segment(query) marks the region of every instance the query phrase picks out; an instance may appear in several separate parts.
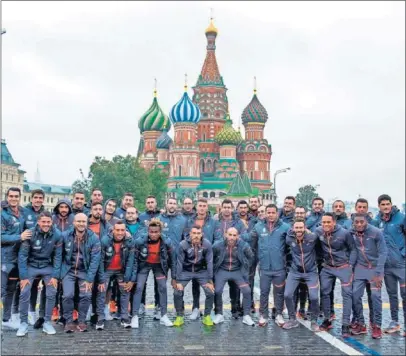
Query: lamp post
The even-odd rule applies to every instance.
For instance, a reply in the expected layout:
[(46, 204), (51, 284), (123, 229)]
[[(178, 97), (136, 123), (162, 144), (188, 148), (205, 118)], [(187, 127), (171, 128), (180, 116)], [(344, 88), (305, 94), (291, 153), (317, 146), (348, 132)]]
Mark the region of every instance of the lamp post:
[(277, 199), (276, 186), (276, 178), (278, 174), (287, 172), (292, 169), (289, 167), (281, 169), (280, 169), (275, 172), (274, 175), (274, 182), (273, 186), (275, 199), (275, 204), (277, 203)]

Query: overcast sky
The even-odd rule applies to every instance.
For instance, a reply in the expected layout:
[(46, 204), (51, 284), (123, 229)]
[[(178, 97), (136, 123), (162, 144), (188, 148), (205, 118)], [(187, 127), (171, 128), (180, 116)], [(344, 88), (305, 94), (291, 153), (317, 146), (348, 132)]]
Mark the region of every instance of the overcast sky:
[(306, 184), (320, 184), (319, 193), (328, 200), (337, 197), (354, 201), (360, 193), (375, 205), (378, 194), (389, 193), (398, 205), (405, 198), (405, 2), (164, 2), (2, 2), (2, 25), (7, 31), (2, 39), (2, 133), (14, 158), (27, 173), (28, 180), (33, 180), (38, 160), (42, 183), (69, 185), (79, 176), (79, 167), (87, 171), (95, 156), (136, 155), (139, 141), (138, 120), (151, 104), (155, 76), (158, 80), (159, 103), (167, 114), (183, 93), (184, 73), (188, 73), (190, 87), (195, 84), (206, 54), (206, 39), (204, 33), (209, 21), (210, 7), (214, 8), (215, 23), (219, 31), (216, 54), (221, 74), (228, 89), (231, 117), (237, 127), (243, 108), (252, 100), (253, 76), (257, 77), (258, 97), (270, 114), (264, 134), (273, 147), (271, 171), (291, 166), (291, 171), (277, 177), (278, 196), (296, 194), (299, 187)]

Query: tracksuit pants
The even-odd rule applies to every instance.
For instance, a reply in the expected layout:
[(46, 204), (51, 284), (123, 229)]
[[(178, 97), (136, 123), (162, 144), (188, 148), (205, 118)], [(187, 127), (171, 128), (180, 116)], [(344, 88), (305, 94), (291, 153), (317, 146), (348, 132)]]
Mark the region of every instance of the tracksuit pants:
[(271, 288), (271, 284), (273, 284), (274, 298), (274, 304), (276, 308), (276, 314), (282, 314), (284, 302), (284, 294), (286, 278), (286, 273), (285, 269), (278, 271), (272, 271), (260, 270), (260, 305), (259, 312), (265, 319), (269, 319), (269, 296)]
[(87, 312), (91, 303), (92, 290), (88, 291), (85, 290), (84, 283), (86, 280), (86, 271), (77, 271), (76, 275), (72, 268), (62, 280), (63, 296), (63, 315), (67, 323), (72, 323), (74, 306), (75, 288), (76, 282), (79, 287), (78, 314), (78, 319), (79, 323), (84, 323), (86, 319)]
[(106, 270), (105, 273), (106, 277), (106, 281), (104, 283), (105, 291), (101, 292), (98, 288), (97, 291), (96, 304), (97, 308), (98, 320), (103, 322), (105, 319), (105, 314), (104, 312), (106, 296), (109, 284), (111, 279), (115, 279), (118, 284), (120, 296), (120, 309), (121, 319), (128, 319), (128, 308), (130, 293), (124, 290), (124, 276), (120, 270)]
[(183, 304), (184, 289), (188, 283), (192, 280), (197, 282), (199, 287), (202, 287), (205, 293), (205, 309), (204, 314), (205, 316), (210, 315), (212, 308), (213, 310), (214, 297), (214, 293), (204, 285), (209, 282), (209, 278), (206, 269), (198, 272), (191, 272), (183, 271), (177, 278), (177, 283), (182, 284), (183, 290), (174, 289), (174, 302), (176, 311), (178, 316), (184, 316), (184, 302)]
[(249, 284), (248, 277), (243, 276), (241, 270), (230, 271), (219, 269), (215, 275), (215, 299), (216, 303), (215, 308), (215, 314), (223, 314), (223, 301), (222, 296), (225, 284), (227, 281), (231, 281), (235, 283), (243, 295), (243, 307), (244, 315), (249, 315), (251, 306), (251, 290)]
[(325, 319), (330, 319), (331, 315), (331, 292), (334, 287), (335, 281), (338, 277), (341, 283), (341, 292), (343, 300), (343, 306), (342, 325), (349, 325), (351, 316), (352, 306), (352, 292), (353, 270), (349, 265), (341, 267), (324, 266), (320, 274), (320, 280), (322, 300), (322, 306)]
[(308, 289), (306, 283), (302, 282), (300, 282), (294, 296), (294, 300), (295, 310), (297, 310), (299, 305), (299, 310), (303, 310), (304, 311), (306, 307), (306, 303), (308, 298)]
[(159, 304), (161, 308), (161, 315), (164, 316), (167, 312), (167, 279), (166, 275), (162, 269), (161, 264), (145, 264), (139, 271), (137, 275), (137, 284), (135, 292), (133, 299), (133, 315), (138, 315), (139, 310), (141, 302), (143, 290), (145, 285), (148, 278), (149, 272), (152, 271), (157, 282), (158, 286), (159, 300)]
[(372, 280), (375, 276), (375, 268), (368, 269), (368, 268), (360, 266), (356, 266), (354, 271), (353, 292), (353, 303), (356, 317), (356, 321), (362, 324), (365, 324), (362, 299), (366, 285), (369, 282), (371, 285), (371, 296), (373, 308), (373, 323), (381, 328), (382, 320), (382, 309), (381, 288), (378, 288)]
[(406, 272), (405, 268), (385, 268), (385, 274), (384, 278), (385, 284), (389, 298), (391, 317), (392, 321), (399, 322), (398, 311), (399, 313), (398, 288), (398, 283), (400, 286), (400, 292), (402, 300), (402, 305), (405, 327), (406, 325)]
[[(158, 285), (156, 280), (154, 277), (154, 299), (155, 307), (159, 306), (159, 298)], [(141, 302), (142, 304), (146, 305), (146, 296), (147, 282), (146, 282), (144, 287)], [(200, 292), (198, 288), (199, 296), (200, 298)]]
[(17, 285), (19, 278), (19, 276), (17, 264), (12, 265), (8, 265), (2, 264), (1, 281), (1, 295), (3, 307), (3, 321), (7, 321), (11, 318), (11, 314), (14, 295), (16, 291)]
[(287, 278), (286, 283), (284, 295), (286, 306), (288, 310), (289, 318), (291, 320), (296, 320), (296, 311), (294, 303), (294, 298), (295, 292), (301, 280), (304, 280), (307, 285), (309, 293), (310, 308), (311, 314), (311, 320), (316, 321), (318, 317), (319, 313), (319, 277), (317, 272), (302, 273), (295, 271), (290, 271)]
[(33, 282), (37, 277), (41, 277), (47, 287), (46, 288), (46, 294), (45, 313), (44, 318), (46, 322), (51, 321), (52, 311), (54, 306), (57, 289), (51, 285), (49, 283), (52, 278), (53, 268), (52, 266), (47, 266), (49, 267), (38, 269), (39, 268), (28, 267), (28, 277), (29, 283), (20, 293), (20, 300), (19, 305), (21, 322), (28, 322), (28, 312)]

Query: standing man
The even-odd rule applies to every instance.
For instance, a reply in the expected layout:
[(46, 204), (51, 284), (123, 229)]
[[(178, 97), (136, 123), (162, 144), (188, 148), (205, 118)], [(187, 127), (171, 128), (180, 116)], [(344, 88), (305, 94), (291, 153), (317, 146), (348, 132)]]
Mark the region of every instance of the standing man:
[(257, 216), (259, 220), (261, 220), (265, 218), (266, 217), (266, 213), (265, 209), (266, 210), (265, 206), (261, 205), (258, 209), (258, 216)]
[(72, 208), (71, 203), (68, 199), (64, 198), (60, 199), (56, 205), (53, 210), (53, 214), (52, 218), (54, 226), (60, 230), (62, 233), (73, 225), (74, 216)]
[(89, 213), (89, 209), (86, 207), (85, 202), (85, 193), (82, 191), (76, 191), (73, 196), (72, 203), (72, 211), (74, 215), (81, 213), (85, 214), (87, 216)]
[(28, 331), (28, 310), (31, 293), (31, 287), (35, 279), (39, 277), (43, 280), (46, 287), (45, 322), (43, 325), (43, 331), (49, 335), (57, 333), (51, 323), (51, 317), (57, 291), (58, 279), (60, 275), (62, 246), (61, 232), (52, 225), (52, 216), (48, 211), (44, 211), (39, 215), (37, 225), (30, 229), (31, 233), (31, 238), (23, 241), (20, 248), (18, 262), (21, 291), (19, 307), (21, 316), (21, 323), (16, 336), (25, 336)]
[(39, 189), (36, 189), (31, 192), (31, 202), (26, 205), (25, 210), (25, 227), (28, 229), (34, 227), (37, 222), (38, 217), (45, 209), (44, 205), (43, 204), (45, 198), (45, 194), (43, 190)]
[(193, 204), (193, 200), (190, 198), (185, 198), (183, 202), (182, 210), (181, 213), (184, 217), (184, 218), (188, 220), (189, 219), (197, 213)]
[(102, 218), (103, 211), (103, 207), (101, 202), (92, 202), (92, 204), (88, 221), (88, 229), (89, 229), (94, 232), (99, 239), (103, 236), (108, 234), (111, 229), (111, 225), (107, 223)]
[(119, 287), (120, 297), (120, 302), (121, 324), (124, 328), (131, 328), (131, 322), (128, 317), (128, 309), (130, 292), (136, 280), (137, 267), (137, 263), (135, 259), (135, 249), (134, 240), (131, 236), (126, 238), (126, 226), (124, 221), (117, 221), (114, 225), (112, 230), (107, 235), (103, 235), (101, 242), (101, 258), (99, 270), (99, 281), (97, 295), (97, 313), (99, 317), (96, 326), (96, 330), (100, 330), (104, 329), (105, 302), (108, 286), (111, 279), (116, 279)]
[(214, 324), (218, 324), (224, 322), (223, 309), (223, 294), (224, 286), (227, 281), (232, 281), (236, 284), (238, 288), (243, 294), (243, 323), (250, 326), (254, 326), (255, 324), (250, 316), (251, 294), (248, 277), (250, 265), (254, 257), (251, 249), (248, 243), (239, 238), (239, 234), (237, 228), (231, 227), (226, 232), (226, 236), (225, 240), (216, 242), (213, 247), (213, 259), (215, 278), (215, 297), (216, 301), (215, 310)]
[(309, 216), (306, 219), (306, 228), (312, 232), (314, 232), (321, 224), (322, 217), (324, 214), (324, 200), (320, 197), (315, 197), (312, 201), (312, 209)]
[(91, 194), (90, 201), (87, 205), (86, 203), (86, 207), (90, 212), (93, 203), (103, 203), (103, 196), (102, 191), (98, 188), (93, 188)]
[(147, 229), (148, 233), (139, 237), (135, 240), (136, 255), (138, 268), (136, 290), (133, 301), (133, 315), (131, 323), (132, 328), (139, 328), (139, 319), (138, 315), (144, 286), (150, 272), (152, 271), (157, 282), (159, 295), (160, 309), (162, 315), (160, 319), (160, 324), (168, 327), (173, 326), (167, 315), (167, 280), (169, 265), (171, 262), (172, 279), (176, 281), (176, 256), (173, 249), (173, 243), (163, 232), (163, 223), (158, 219), (152, 219), (149, 224)]
[(352, 308), (352, 289), (353, 269), (356, 263), (357, 253), (352, 236), (349, 231), (337, 224), (334, 213), (325, 213), (322, 219), (322, 226), (316, 229), (315, 235), (321, 242), (323, 254), (323, 268), (320, 275), (321, 292), (323, 301), (324, 320), (320, 327), (320, 331), (326, 331), (332, 328), (332, 324), (330, 320), (331, 312), (331, 296), (335, 283), (337, 277), (341, 283), (341, 293), (343, 301), (342, 332), (343, 337), (350, 337), (350, 320)]
[[(192, 227), (196, 225), (201, 227), (202, 232), (204, 240), (208, 241), (212, 244), (218, 241), (223, 239), (219, 225), (219, 221), (212, 218), (210, 213), (208, 209), (208, 203), (207, 199), (203, 198), (199, 198), (196, 209), (196, 215), (191, 216), (187, 222), (184, 235), (186, 239), (190, 239), (190, 231)], [(200, 315), (200, 282), (196, 279), (192, 279), (193, 308), (190, 317), (191, 320), (196, 320)]]
[(116, 210), (117, 204), (116, 200), (112, 199), (107, 199), (104, 205), (102, 218), (108, 223), (112, 226), (113, 226), (115, 222), (119, 220), (118, 218), (114, 216)]
[(249, 211), (253, 216), (258, 217), (259, 211), (259, 209), (261, 205), (258, 197), (256, 196), (254, 197), (249, 198)]
[(384, 275), (385, 285), (388, 293), (391, 313), (391, 322), (388, 327), (384, 330), (387, 333), (392, 333), (399, 332), (401, 328), (400, 326), (398, 312), (399, 314), (398, 285), (400, 288), (400, 292), (402, 300), (404, 323), (404, 334), (406, 331), (406, 255), (405, 236), (402, 227), (405, 220), (405, 215), (400, 212), (398, 208), (392, 205), (392, 201), (389, 195), (384, 194), (378, 197), (378, 204), (380, 211), (375, 220), (374, 223), (383, 233), (388, 251), (388, 257), (385, 264)]
[(130, 207), (133, 207), (134, 205), (134, 197), (132, 193), (128, 192), (126, 192), (122, 198), (121, 207), (115, 210), (115, 216), (119, 219), (125, 219), (126, 210)]
[(212, 326), (213, 324), (210, 314), (213, 307), (214, 299), (213, 270), (213, 259), (212, 244), (207, 239), (203, 238), (202, 227), (198, 225), (193, 225), (190, 231), (190, 235), (185, 240), (181, 241), (177, 251), (176, 280), (172, 278), (172, 283), (174, 290), (174, 300), (177, 316), (173, 326), (180, 326), (184, 324), (184, 306), (183, 301), (184, 289), (191, 280), (198, 282), (199, 287), (202, 287), (206, 295), (204, 316), (203, 319), (203, 325)]
[(284, 290), (286, 278), (286, 236), (291, 226), (282, 221), (278, 216), (278, 211), (277, 206), (273, 204), (269, 204), (266, 208), (266, 213), (267, 217), (256, 224), (253, 229), (250, 236), (257, 241), (260, 273), (260, 313), (259, 326), (264, 326), (268, 323), (269, 315), (268, 307), (269, 301), (269, 295), (271, 288), (271, 284), (273, 284), (274, 300), (274, 304), (276, 308), (276, 314), (275, 323), (279, 326), (283, 326), (284, 322), (282, 314), (284, 302)]
[(337, 200), (333, 203), (332, 208), (333, 212), (335, 216), (336, 222), (337, 224), (346, 229), (349, 230), (352, 228), (352, 223), (351, 219), (349, 219), (345, 210), (345, 205), (343, 201), (341, 200)]
[(285, 223), (286, 223), (292, 226), (295, 215), (296, 200), (295, 197), (291, 196), (287, 196), (284, 201), (284, 205), (282, 210), (280, 211), (279, 218)]
[[(100, 264), (101, 253), (100, 240), (91, 230), (87, 228), (88, 219), (86, 215), (82, 213), (75, 214), (74, 225), (74, 229), (63, 232), (62, 262), (61, 275), (63, 290), (63, 307), (64, 317), (66, 321), (65, 332), (71, 333), (77, 330), (82, 332), (87, 331), (87, 326), (85, 322), (87, 312), (91, 302), (91, 296), (94, 280)], [(76, 282), (79, 286), (79, 308), (78, 319), (79, 323), (77, 326), (72, 322), (73, 318), (75, 287)]]
[(317, 238), (314, 234), (306, 232), (305, 220), (300, 219), (296, 219), (293, 225), (293, 229), (289, 231), (287, 236), (286, 241), (290, 248), (292, 257), (292, 261), (286, 282), (284, 297), (288, 311), (289, 319), (283, 326), (284, 329), (291, 329), (299, 326), (296, 316), (296, 311), (294, 305), (294, 295), (300, 281), (304, 280), (308, 286), (311, 314), (311, 330), (316, 332), (320, 330), (317, 321), (319, 310), (319, 277), (317, 271), (315, 246)]
[(2, 267), (1, 276), (1, 293), (3, 309), (3, 321), (2, 325), (13, 328), (18, 328), (17, 324), (17, 315), (11, 320), (11, 310), (14, 294), (15, 296), (19, 276), (18, 271), (18, 254), (21, 242), (32, 237), (32, 231), (28, 230), (23, 231), (24, 227), (24, 208), (20, 207), (21, 191), (18, 187), (12, 187), (7, 190), (6, 197), (6, 203), (2, 206), (1, 215), (1, 263)]
[(139, 217), (140, 223), (147, 226), (149, 222), (152, 218), (156, 218), (160, 213), (160, 211), (157, 207), (157, 202), (155, 196), (149, 195), (146, 199), (145, 206), (146, 204), (146, 209)]
[(380, 230), (367, 223), (366, 215), (357, 213), (353, 217), (353, 223), (354, 227), (351, 231), (357, 251), (357, 262), (354, 270), (353, 293), (353, 301), (356, 319), (356, 326), (352, 330), (352, 335), (367, 334), (363, 312), (363, 304), (362, 299), (367, 281), (371, 284), (371, 295), (373, 306), (373, 312), (372, 337), (378, 339), (382, 337), (381, 325), (382, 321), (382, 309), (381, 290), (384, 277), (384, 267), (388, 252), (383, 234)]

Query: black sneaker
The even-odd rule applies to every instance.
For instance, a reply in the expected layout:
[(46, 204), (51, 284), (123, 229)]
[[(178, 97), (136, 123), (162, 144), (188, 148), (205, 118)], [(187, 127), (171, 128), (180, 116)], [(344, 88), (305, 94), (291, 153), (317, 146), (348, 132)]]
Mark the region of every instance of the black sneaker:
[(66, 319), (64, 317), (60, 317), (57, 322), (57, 324), (65, 326), (66, 322)]
[(272, 310), (272, 316), (271, 316), (274, 321), (276, 318), (276, 308), (273, 307)]
[(41, 318), (38, 318), (33, 327), (34, 329), (38, 329), (42, 328), (45, 321), (44, 318), (40, 317)]
[(90, 319), (90, 321), (92, 325), (96, 325), (98, 320), (98, 316), (97, 314), (93, 314)]
[(104, 321), (102, 320), (99, 321), (98, 320), (95, 326), (95, 329), (98, 330), (103, 330), (104, 328)]
[(351, 336), (350, 326), (348, 325), (343, 325), (342, 328), (342, 337), (346, 338)]
[(321, 332), (322, 331), (327, 331), (333, 327), (331, 321), (329, 319), (325, 319), (322, 323), (319, 328)]
[(125, 328), (131, 328), (131, 320), (129, 319), (121, 319), (121, 326), (123, 326)]

